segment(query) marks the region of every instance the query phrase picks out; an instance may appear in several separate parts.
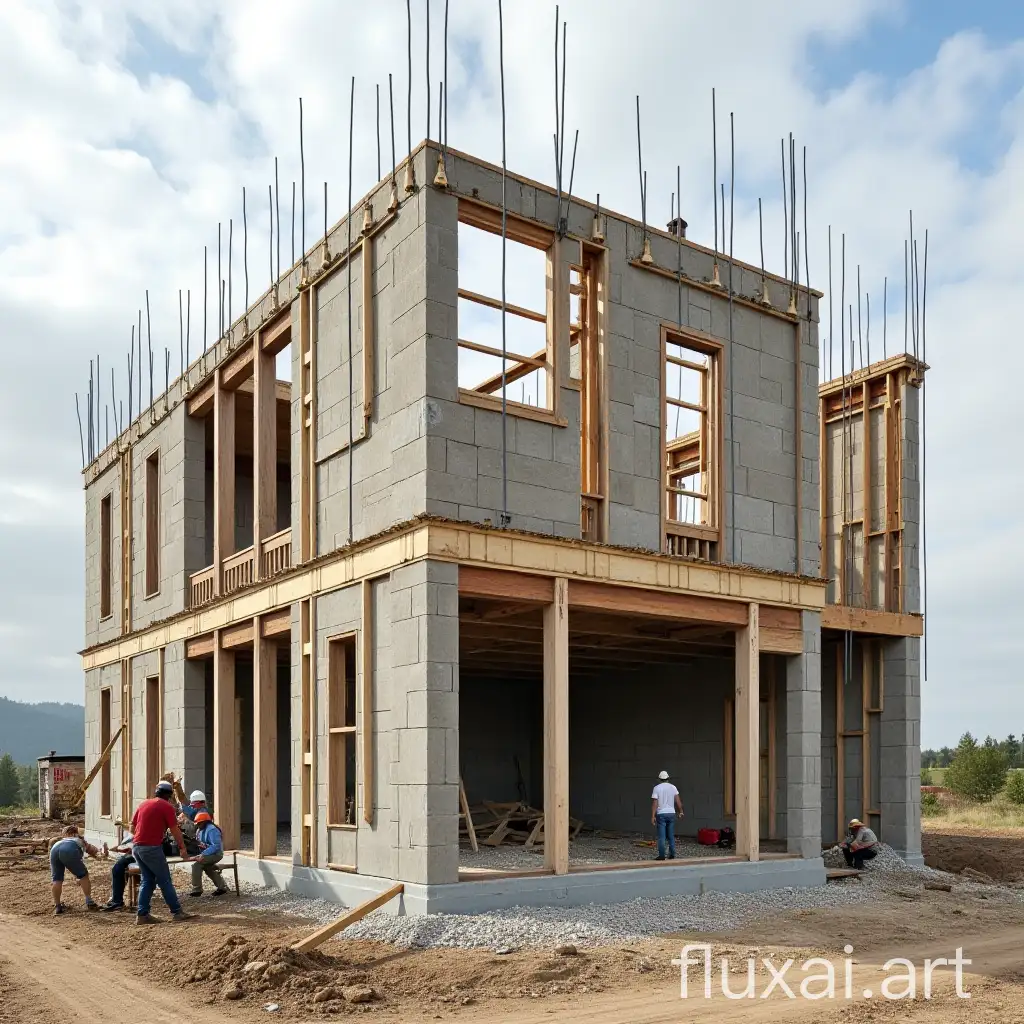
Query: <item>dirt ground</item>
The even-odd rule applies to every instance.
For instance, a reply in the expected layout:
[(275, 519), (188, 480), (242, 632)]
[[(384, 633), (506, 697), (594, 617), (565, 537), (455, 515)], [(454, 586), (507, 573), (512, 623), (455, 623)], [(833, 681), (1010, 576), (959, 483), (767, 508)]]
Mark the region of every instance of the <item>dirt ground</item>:
[[(54, 1021), (144, 1020), (149, 1024), (179, 1024), (184, 1017), (196, 1022), (313, 1021), (354, 1014), (405, 1021), (517, 1022), (561, 1020), (599, 1024), (709, 1020), (893, 1021), (1024, 1021), (1024, 969), (1020, 952), (1024, 904), (981, 896), (975, 888), (954, 885), (952, 892), (916, 890), (890, 900), (842, 909), (796, 911), (719, 936), (666, 936), (655, 941), (583, 950), (572, 956), (537, 949), (500, 956), (488, 950), (400, 950), (371, 942), (331, 941), (308, 955), (295, 955), (287, 947), (313, 927), (292, 917), (246, 910), (245, 899), (187, 901), (200, 917), (191, 922), (138, 929), (130, 913), (87, 913), (75, 884), (65, 887), (70, 913), (53, 918), (45, 862), (40, 855), (0, 859), (0, 1023), (37, 1024)], [(700, 968), (691, 969), (691, 999), (681, 1004), (679, 968), (671, 965), (685, 942), (713, 942), (715, 956), (730, 956), (737, 990), (744, 986), (747, 956), (771, 957), (776, 965), (817, 955), (842, 965), (844, 944), (853, 944), (857, 993), (868, 987), (878, 994), (882, 975), (878, 965), (896, 954), (922, 963), (925, 956), (952, 956), (957, 945), (974, 961), (966, 976), (972, 999), (955, 998), (952, 972), (936, 971), (934, 998), (913, 1003), (841, 998), (834, 1001), (788, 1000), (776, 990), (768, 1000), (700, 999)], [(103, 901), (109, 891), (106, 864), (91, 864), (95, 896)], [(927, 841), (953, 858), (955, 837), (929, 833)], [(56, 833), (56, 826), (33, 821), (26, 826), (36, 833)], [(1001, 838), (1020, 847), (1006, 865), (1019, 862), (1024, 836)], [(769, 980), (761, 968), (755, 990), (761, 993)], [(968, 859), (977, 837), (962, 837)], [(14, 822), (0, 819), (0, 838)], [(168, 917), (158, 897), (153, 912)], [(799, 974), (788, 979), (798, 991)]]
[(922, 849), (928, 865), (959, 874), (966, 867), (982, 872), (997, 881), (1006, 882), (1024, 881), (1024, 828), (1009, 828), (999, 829), (925, 822), (922, 837)]

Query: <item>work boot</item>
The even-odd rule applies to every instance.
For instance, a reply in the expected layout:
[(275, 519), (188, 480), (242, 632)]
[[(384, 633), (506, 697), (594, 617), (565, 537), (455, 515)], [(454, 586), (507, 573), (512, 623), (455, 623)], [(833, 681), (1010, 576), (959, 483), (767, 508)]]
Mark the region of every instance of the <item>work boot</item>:
[(212, 896), (222, 896), (228, 893), (229, 891), (227, 887), (222, 888), (218, 888), (213, 891)]
[(172, 915), (172, 920), (175, 922), (183, 922), (189, 920), (195, 919), (196, 915), (190, 914), (181, 909), (180, 911)]
[(189, 894), (190, 898), (200, 898), (203, 896), (203, 892), (200, 890), (198, 891), (191, 891)]
[(92, 900), (90, 900), (86, 902), (86, 909), (89, 911), (98, 911), (100, 908), (98, 904)]
[(149, 914), (137, 914), (135, 924), (138, 925), (146, 925), (157, 924), (160, 922)]
[(64, 913), (66, 909), (64, 905), (61, 903), (56, 905), (55, 905), (53, 913), (55, 917)]
[(106, 912), (116, 911), (124, 909), (124, 903), (111, 900), (105, 904), (100, 906), (99, 910)]

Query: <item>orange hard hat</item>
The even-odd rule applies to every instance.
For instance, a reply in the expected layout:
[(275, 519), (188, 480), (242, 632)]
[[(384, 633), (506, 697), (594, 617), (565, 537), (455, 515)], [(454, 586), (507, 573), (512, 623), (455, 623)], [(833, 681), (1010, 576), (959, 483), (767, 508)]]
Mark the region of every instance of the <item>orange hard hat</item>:
[(194, 819), (195, 824), (199, 825), (208, 822), (212, 822), (213, 819), (211, 814), (205, 811), (198, 812)]

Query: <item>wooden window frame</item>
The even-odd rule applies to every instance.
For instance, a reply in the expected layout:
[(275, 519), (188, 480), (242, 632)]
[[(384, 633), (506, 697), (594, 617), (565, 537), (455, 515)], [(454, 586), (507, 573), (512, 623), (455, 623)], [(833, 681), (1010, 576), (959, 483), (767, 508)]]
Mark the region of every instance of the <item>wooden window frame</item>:
[[(505, 234), (508, 240), (546, 252), (546, 308), (543, 313), (505, 302), (506, 314), (545, 324), (545, 349), (529, 355), (506, 350), (505, 358), (516, 363), (504, 373), (505, 387), (537, 370), (545, 371), (545, 406), (532, 405), (512, 400), (506, 390), (505, 409), (511, 415), (557, 422), (557, 402), (558, 376), (556, 371), (554, 317), (554, 278), (559, 269), (556, 257), (556, 238), (553, 232), (543, 226), (507, 213)], [(470, 200), (460, 198), (458, 202), (458, 223), (500, 236), (502, 229), (502, 210)], [(502, 375), (499, 371), (476, 388), (459, 388), (460, 402), (478, 407), (502, 410), (501, 392)], [(502, 300), (458, 287), (458, 299), (501, 310)], [(502, 359), (501, 350), (458, 336), (457, 347)]]
[(160, 554), (160, 452), (157, 448), (145, 457), (144, 498), (145, 558), (144, 595), (147, 599), (158, 595), (161, 589)]
[[(112, 731), (112, 687), (108, 686), (100, 688), (100, 713), (99, 730), (100, 752), (104, 751), (110, 742)], [(105, 759), (100, 772), (100, 815), (103, 819), (112, 817), (112, 774), (110, 764), (110, 756)]]
[[(358, 683), (360, 667), (358, 663), (358, 630), (330, 636), (327, 641), (326, 729), (327, 735), (327, 786), (326, 819), (328, 830), (358, 830), (358, 810), (359, 748), (357, 739), (358, 721)], [(346, 761), (348, 736), (354, 745), (353, 770), (354, 782), (351, 821), (343, 820), (347, 815), (344, 805), (346, 785)], [(353, 708), (348, 725), (346, 697), (346, 651), (351, 647), (353, 674)], [(347, 724), (332, 725), (336, 717)]]
[(100, 612), (99, 617), (101, 622), (113, 616), (112, 594), (113, 574), (112, 549), (113, 534), (112, 505), (113, 493), (112, 491), (101, 498), (100, 503)]
[[(696, 331), (663, 324), (661, 331), (661, 405), (659, 434), (662, 454), (661, 473), (662, 498), (660, 508), (664, 549), (670, 553), (676, 553), (677, 538), (698, 543), (714, 561), (720, 560), (723, 519), (723, 409), (724, 383), (723, 366), (724, 346), (715, 339)], [(680, 493), (680, 489), (671, 489), (670, 476), (680, 470), (670, 466), (671, 451), (682, 448), (677, 438), (670, 447), (665, 440), (669, 411), (677, 405), (698, 412), (702, 419), (697, 435), (699, 466), (709, 479), (702, 492), (684, 492), (705, 501), (707, 523), (692, 524), (670, 518), (671, 497)], [(667, 393), (668, 368), (672, 365), (681, 365), (706, 374), (704, 387), (705, 399), (698, 405), (671, 398)], [(710, 365), (704, 368), (668, 353), (670, 343), (708, 355)]]
[(144, 694), (146, 778), (146, 794), (152, 794), (161, 775), (163, 724), (162, 706), (163, 702), (162, 681), (161, 674), (146, 676)]

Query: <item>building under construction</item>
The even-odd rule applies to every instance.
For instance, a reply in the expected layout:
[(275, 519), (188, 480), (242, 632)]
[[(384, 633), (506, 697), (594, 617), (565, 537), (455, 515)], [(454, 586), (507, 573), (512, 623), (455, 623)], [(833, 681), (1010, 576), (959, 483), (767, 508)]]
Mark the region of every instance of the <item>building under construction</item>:
[[(86, 800), (89, 837), (110, 839), (167, 770), (205, 791), (244, 876), (353, 904), (402, 880), (405, 913), (824, 883), (823, 850), (856, 814), (911, 862), (920, 862), (919, 782), (920, 642), (918, 422), (924, 363), (903, 353), (819, 385), (819, 293), (686, 240), (681, 220), (661, 231), (509, 173), (461, 153), (424, 143), (307, 253), (86, 468), (86, 765), (117, 738)], [(658, 864), (579, 852), (588, 835), (622, 838), (650, 833), (651, 788), (663, 768), (673, 774), (686, 812), (679, 831), (734, 827), (736, 847)], [(503, 208), (507, 216), (508, 291), (500, 286)]]

